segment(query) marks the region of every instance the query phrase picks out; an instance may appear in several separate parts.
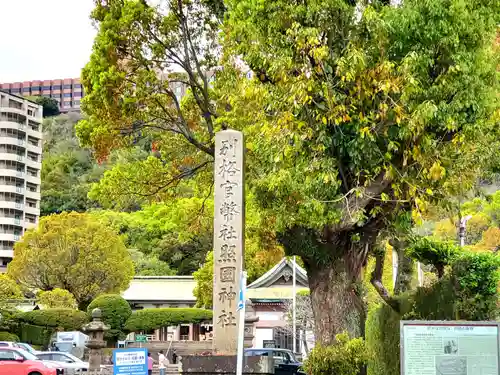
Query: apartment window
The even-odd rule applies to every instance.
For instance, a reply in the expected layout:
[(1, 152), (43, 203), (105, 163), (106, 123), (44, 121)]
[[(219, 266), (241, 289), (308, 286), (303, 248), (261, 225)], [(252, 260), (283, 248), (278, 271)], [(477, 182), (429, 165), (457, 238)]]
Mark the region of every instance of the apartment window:
[(50, 98), (51, 95), (49, 94), (44, 94), (41, 96), (45, 97)]
[(27, 167), (27, 171), (28, 175), (29, 175), (33, 177), (38, 177), (38, 170), (37, 170), (33, 168)]
[(61, 90), (61, 85), (53, 85), (52, 88), (52, 90)]
[(9, 100), (9, 107), (11, 108), (22, 109), (23, 105), (21, 102), (18, 102), (14, 100)]
[(67, 107), (71, 106), (71, 101), (64, 101), (64, 106)]
[(31, 192), (37, 192), (37, 185), (31, 183), (27, 183), (26, 185), (27, 189)]
[(54, 98), (60, 98), (60, 94), (52, 94), (51, 97)]
[(82, 85), (80, 84), (74, 84), (74, 88), (82, 88)]
[(22, 91), (25, 92), (30, 92), (30, 87), (23, 87)]
[(33, 91), (40, 91), (40, 86), (32, 86), (31, 89)]
[(28, 152), (28, 158), (32, 161), (38, 162), (38, 155), (34, 153), (30, 152)]
[(79, 92), (74, 92), (73, 95), (75, 97), (81, 97), (81, 94), (83, 93)]
[(43, 85), (42, 90), (51, 90), (51, 86), (44, 86)]
[(37, 204), (36, 200), (34, 200), (27, 198), (26, 201), (26, 205), (32, 208), (37, 208)]
[(66, 89), (71, 89), (72, 87), (72, 85), (70, 84), (67, 84), (63, 85), (63, 88)]
[(14, 89), (10, 89), (10, 92), (15, 94), (16, 93), (20, 93), (21, 89), (19, 88), (12, 88)]
[(80, 104), (80, 100), (75, 100), (74, 102), (74, 106), (79, 106)]
[(39, 144), (39, 141), (35, 138), (31, 137), (28, 137), (28, 141), (31, 145), (36, 146), (40, 145)]
[(72, 97), (72, 94), (70, 93), (64, 93), (63, 96), (66, 97), (70, 97), (68, 98)]

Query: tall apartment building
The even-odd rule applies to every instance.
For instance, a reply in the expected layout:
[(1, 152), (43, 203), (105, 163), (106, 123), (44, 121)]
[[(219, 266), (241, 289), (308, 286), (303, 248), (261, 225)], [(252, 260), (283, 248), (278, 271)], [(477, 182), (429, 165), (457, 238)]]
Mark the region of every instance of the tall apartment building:
[(0, 90), (0, 272), (5, 271), (5, 267), (13, 257), (13, 247), (15, 242), (20, 239), (25, 230), (36, 226), (39, 220), (40, 208), (41, 167), (42, 149), (42, 107), (21, 97)]
[(84, 95), (82, 86), (79, 78), (74, 78), (72, 79), (61, 79), (37, 81), (31, 81), (8, 83), (4, 83), (0, 84), (0, 89), (4, 90), (14, 95), (31, 96), (43, 96), (52, 98), (58, 101), (61, 112), (66, 112), (74, 110), (80, 110), (80, 103), (83, 96)]

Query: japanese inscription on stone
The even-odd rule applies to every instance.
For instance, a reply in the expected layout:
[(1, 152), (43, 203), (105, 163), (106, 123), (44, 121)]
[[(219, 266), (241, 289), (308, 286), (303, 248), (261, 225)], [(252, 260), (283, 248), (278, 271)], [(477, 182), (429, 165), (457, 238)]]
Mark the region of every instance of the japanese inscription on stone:
[(242, 132), (231, 130), (225, 130), (217, 133), (215, 139), (215, 161), (214, 174), (215, 188), (214, 237), (214, 270), (213, 313), (214, 333), (213, 348), (216, 353), (235, 355), (237, 350), (237, 298), (240, 288), (240, 277), (243, 266), (244, 242), (244, 140)]

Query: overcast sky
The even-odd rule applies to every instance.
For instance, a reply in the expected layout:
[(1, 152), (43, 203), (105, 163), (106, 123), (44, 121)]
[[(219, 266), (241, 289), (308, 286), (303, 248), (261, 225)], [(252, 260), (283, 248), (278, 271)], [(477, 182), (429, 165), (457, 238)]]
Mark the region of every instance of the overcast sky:
[(80, 69), (86, 64), (90, 55), (93, 39), (96, 33), (89, 18), (89, 14), (93, 7), (93, 0), (0, 0), (0, 83), (21, 81), (80, 77)]

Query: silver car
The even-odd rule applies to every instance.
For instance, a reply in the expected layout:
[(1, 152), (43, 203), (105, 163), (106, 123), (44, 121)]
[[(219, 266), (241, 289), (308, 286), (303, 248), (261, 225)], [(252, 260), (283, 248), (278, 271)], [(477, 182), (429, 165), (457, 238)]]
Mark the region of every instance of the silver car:
[[(87, 372), (89, 367), (89, 363), (83, 361), (70, 353), (53, 351), (54, 352), (37, 352), (36, 355), (40, 360), (46, 361), (46, 360), (58, 363), (63, 368), (66, 370), (72, 370), (71, 373)], [(67, 372), (69, 373), (69, 371), (64, 371)]]

